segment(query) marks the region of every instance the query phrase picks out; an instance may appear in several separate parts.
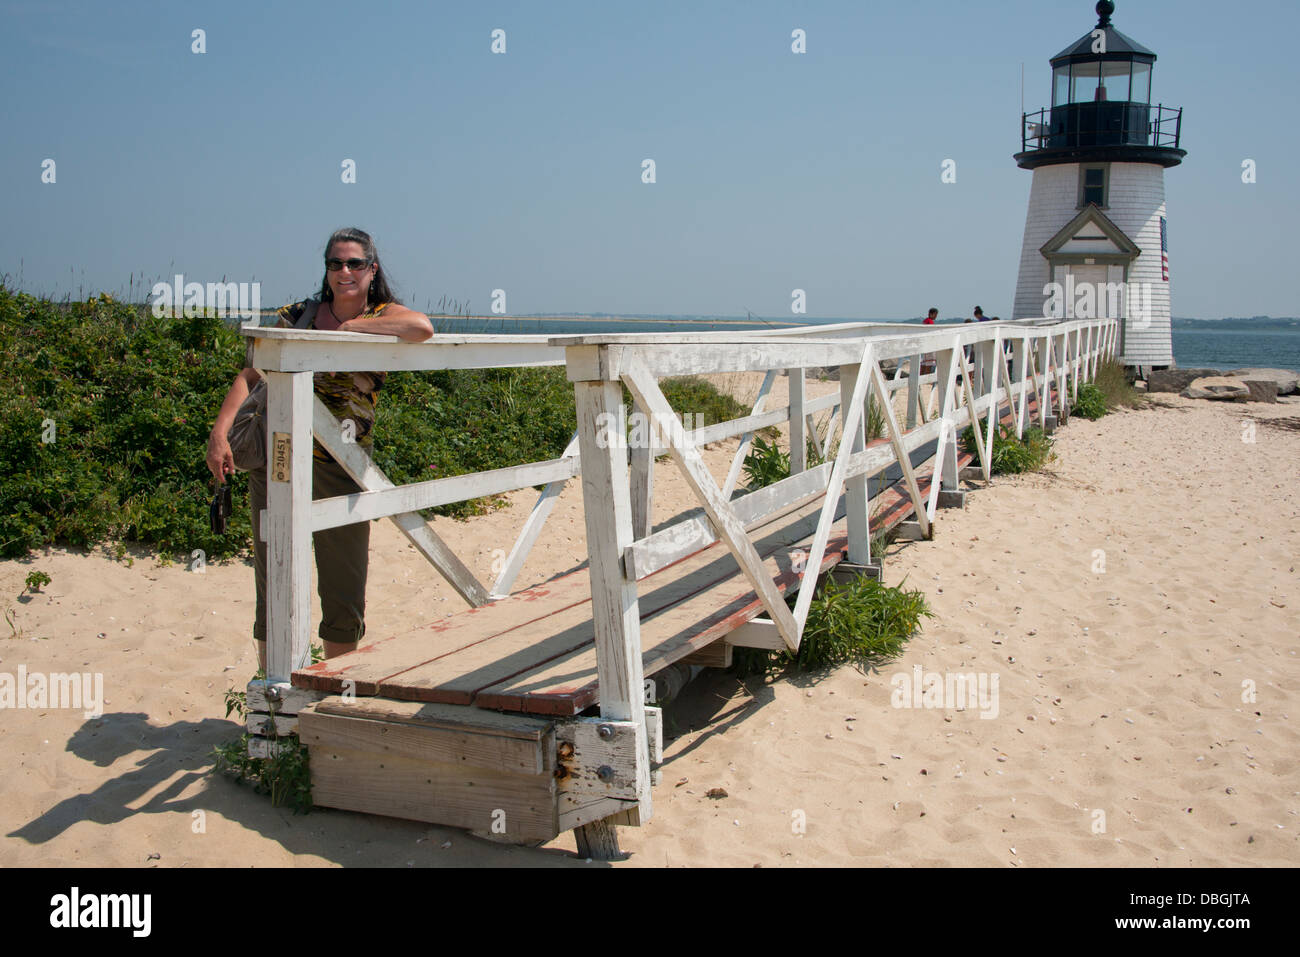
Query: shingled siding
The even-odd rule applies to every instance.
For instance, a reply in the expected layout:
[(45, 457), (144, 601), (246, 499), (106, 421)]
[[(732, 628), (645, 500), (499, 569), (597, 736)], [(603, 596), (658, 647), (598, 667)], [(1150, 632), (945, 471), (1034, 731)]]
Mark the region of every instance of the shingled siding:
[[(1122, 359), (1127, 365), (1172, 365), (1170, 283), (1162, 281), (1159, 220), (1165, 213), (1163, 168), (1152, 164), (1116, 163), (1110, 164), (1108, 206), (1103, 213), (1141, 248), (1141, 254), (1129, 268), (1129, 283), (1149, 283), (1151, 323), (1145, 329), (1135, 329), (1131, 320), (1125, 331)], [(1038, 250), (1077, 215), (1079, 164), (1039, 166), (1033, 173), (1014, 307), (1014, 318), (1042, 316), (1045, 300), (1042, 287), (1051, 281), (1048, 263)], [(1176, 272), (1176, 262), (1171, 258), (1171, 281)]]

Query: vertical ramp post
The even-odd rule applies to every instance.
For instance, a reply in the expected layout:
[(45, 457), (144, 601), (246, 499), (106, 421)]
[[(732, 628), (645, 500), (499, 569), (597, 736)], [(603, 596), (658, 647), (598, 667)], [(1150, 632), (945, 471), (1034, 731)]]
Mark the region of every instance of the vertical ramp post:
[(1063, 424), (1066, 417), (1070, 379), (1067, 361), (1067, 348), (1068, 332), (1063, 332), (1055, 337), (1055, 364), (1059, 375), (1058, 384), (1058, 416)]
[[(623, 574), (622, 554), (634, 539), (626, 458), (623, 452), (626, 432), (621, 385), (616, 381), (578, 381), (574, 382), (580, 455), (582, 463), (581, 482), (589, 554), (593, 623), (602, 716), (637, 724), (637, 786), (641, 822), (649, 819), (651, 812), (649, 762), (636, 583)], [(578, 853), (592, 858), (609, 859), (619, 853), (615, 826), (608, 818), (577, 828)]]
[(787, 370), (789, 399), (790, 471), (792, 475), (805, 471), (807, 467), (807, 417), (805, 411), (805, 370), (801, 368)]
[[(633, 538), (638, 539), (648, 536), (651, 532), (653, 512), (653, 478), (655, 458), (654, 451), (655, 442), (647, 436), (646, 441), (634, 444), (630, 451), (630, 489)], [(655, 430), (646, 430), (649, 434)]]
[(920, 391), (920, 370), (922, 354), (917, 354), (909, 358), (907, 393), (907, 408), (905, 428), (910, 431), (917, 425), (917, 411), (922, 401)]
[(312, 445), (313, 394), (311, 373), (266, 372), (268, 394), (267, 415), (267, 509), (262, 523), (267, 543), (267, 684), (288, 682), (293, 670), (310, 662), (310, 592), (312, 473), (313, 466)]
[(1016, 430), (1017, 437), (1023, 439), (1028, 384), (1027, 380), (1026, 339), (1018, 334), (1012, 341), (1012, 369), (1011, 380), (1018, 385), (1018, 395), (1014, 401)]
[[(964, 350), (955, 338), (953, 344), (949, 349), (937, 353), (936, 386), (939, 391), (939, 416), (947, 420), (955, 407), (954, 394), (957, 365), (964, 362)], [(940, 486), (943, 491), (957, 491), (959, 482), (957, 439), (957, 430), (953, 428), (942, 428), (938, 441), (946, 446), (942, 452)]]
[[(848, 546), (847, 555), (850, 562), (865, 566), (871, 562), (868, 512), (868, 477), (864, 474), (845, 480), (844, 485)], [(871, 401), (869, 384), (863, 391), (863, 408), (853, 421), (851, 434), (846, 433), (840, 441), (849, 447), (849, 455), (865, 450), (866, 403)], [(840, 366), (840, 389), (842, 408), (848, 409), (857, 388), (857, 381), (860, 376), (870, 376), (866, 366)], [(850, 424), (850, 416), (844, 415), (844, 423)], [(809, 574), (816, 578), (817, 569), (812, 569)]]

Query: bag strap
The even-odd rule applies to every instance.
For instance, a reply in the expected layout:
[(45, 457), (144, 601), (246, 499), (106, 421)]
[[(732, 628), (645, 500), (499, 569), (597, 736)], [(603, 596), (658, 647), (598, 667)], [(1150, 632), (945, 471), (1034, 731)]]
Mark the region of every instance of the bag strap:
[(320, 305), (318, 300), (313, 299), (308, 300), (303, 312), (298, 321), (294, 323), (293, 328), (300, 329), (307, 328), (311, 328)]

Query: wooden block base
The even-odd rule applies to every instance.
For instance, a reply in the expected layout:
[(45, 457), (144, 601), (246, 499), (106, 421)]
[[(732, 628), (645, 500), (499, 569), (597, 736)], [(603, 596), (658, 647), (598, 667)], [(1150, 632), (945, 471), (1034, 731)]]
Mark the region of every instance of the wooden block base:
[(959, 490), (939, 490), (937, 497), (937, 508), (965, 508), (967, 492)]
[(897, 533), (896, 538), (900, 541), (919, 541), (926, 540), (927, 536), (923, 532), (921, 528), (920, 523), (914, 520), (901, 522), (897, 527)]
[(864, 576), (881, 581), (883, 572), (881, 560), (877, 556), (872, 562), (865, 565), (847, 562), (841, 562), (827, 574), (838, 584), (846, 584), (861, 576)]

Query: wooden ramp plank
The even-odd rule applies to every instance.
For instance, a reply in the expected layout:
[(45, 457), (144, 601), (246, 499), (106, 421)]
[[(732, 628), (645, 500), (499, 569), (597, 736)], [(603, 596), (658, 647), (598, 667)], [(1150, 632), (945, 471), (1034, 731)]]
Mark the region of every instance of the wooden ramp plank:
[[(469, 704), (480, 689), (506, 681), (580, 649), (594, 641), (589, 605), (573, 606), (543, 621), (536, 621), (503, 633), (452, 656), (445, 656), (414, 667), (381, 682), (378, 694), (399, 699)], [(691, 596), (739, 574), (739, 569), (725, 544), (718, 543), (680, 561), (644, 581), (656, 586), (638, 599), (644, 619), (684, 601)], [(818, 514), (821, 502), (814, 502), (755, 530), (755, 547), (761, 555), (770, 555), (804, 537), (808, 516)]]
[[(642, 619), (643, 672), (648, 676), (689, 655), (694, 654), (762, 613), (763, 605), (752, 589), (746, 588), (737, 568), (733, 576), (675, 606)], [(479, 692), (473, 700), (478, 707), (567, 717), (599, 703), (594, 644), (588, 644), (569, 654)], [(874, 498), (873, 531), (895, 527), (914, 512), (914, 505), (902, 477)], [(788, 552), (765, 557), (765, 566), (782, 594), (804, 577), (791, 569)], [(836, 522), (818, 573), (824, 573), (842, 561), (848, 538), (842, 517)], [(917, 474), (923, 500), (928, 493), (933, 475)], [(793, 544), (807, 546), (812, 534)], [(959, 457), (959, 466), (971, 460), (970, 454)], [(815, 523), (804, 520), (804, 526), (815, 530)]]
[(354, 682), (352, 690), (356, 695), (368, 696), (375, 695), (382, 680), (419, 664), (459, 652), (504, 631), (546, 618), (574, 605), (590, 602), (590, 587), (587, 569), (580, 568), (505, 599), (439, 619), (415, 629), (363, 644), (347, 655), (321, 662), (293, 673), (292, 684), (297, 687), (336, 693), (343, 691), (345, 679)]
[[(764, 606), (737, 569), (736, 575), (642, 622), (643, 671), (648, 676), (718, 640), (763, 612)], [(477, 707), (570, 717), (599, 702), (595, 646), (590, 642), (565, 657), (479, 692), (474, 700)], [(804, 573), (793, 571), (789, 551), (765, 557), (764, 568), (782, 595), (803, 579)], [(842, 560), (848, 536), (841, 534), (830, 539), (820, 569), (825, 572)], [(843, 532), (843, 520), (834, 527)]]

